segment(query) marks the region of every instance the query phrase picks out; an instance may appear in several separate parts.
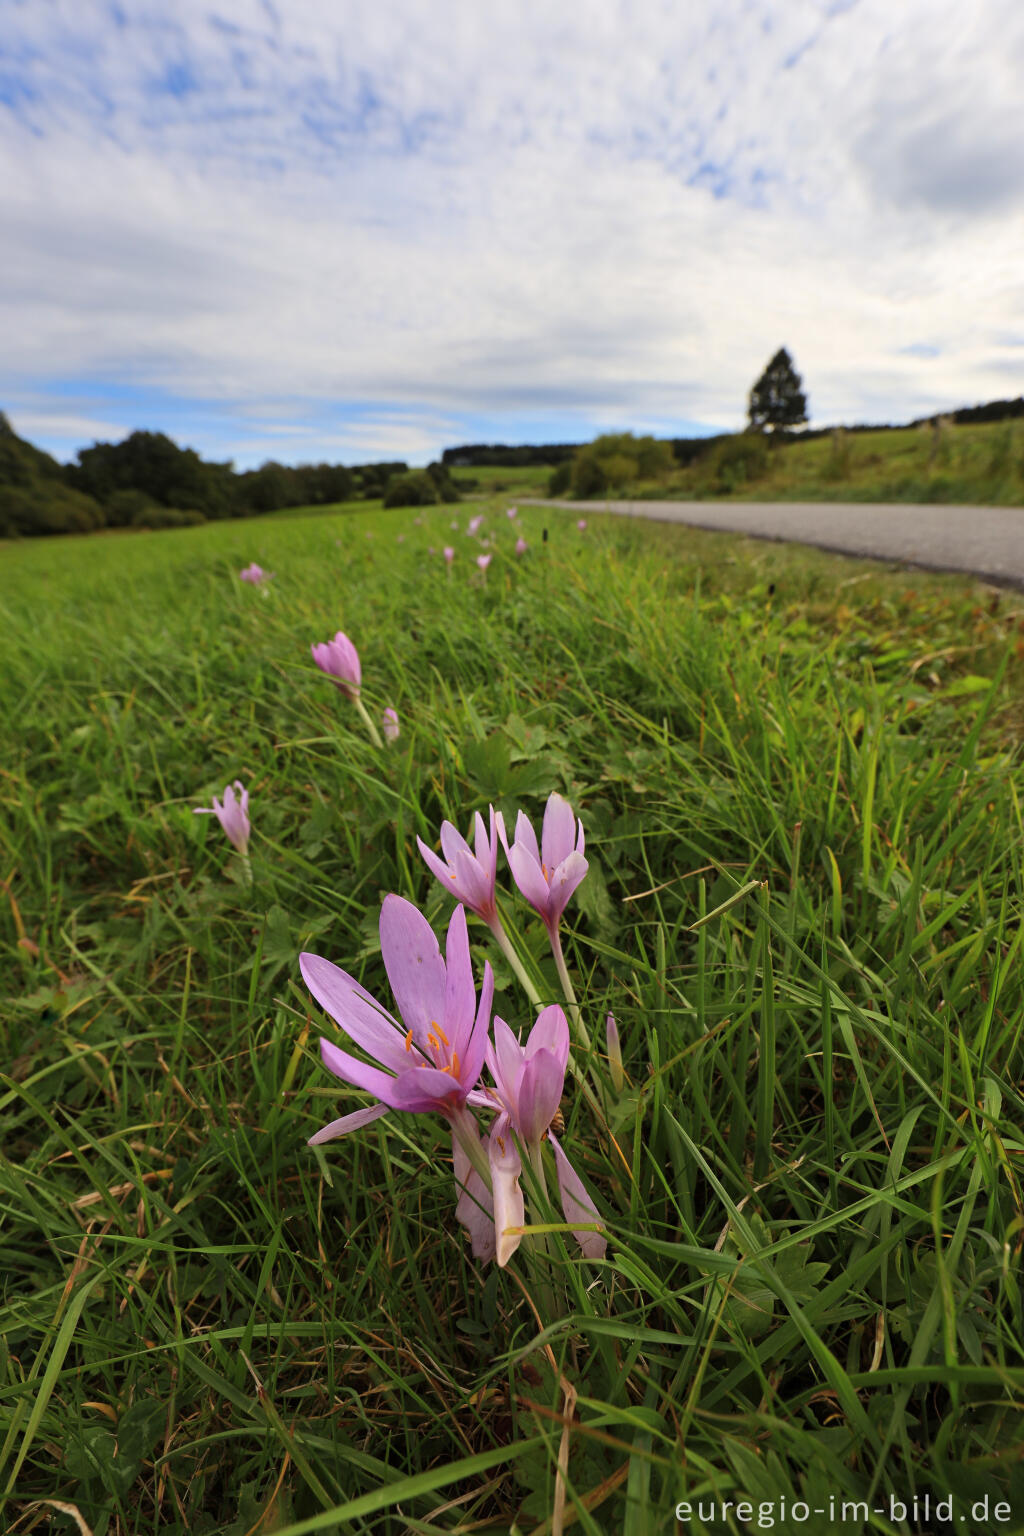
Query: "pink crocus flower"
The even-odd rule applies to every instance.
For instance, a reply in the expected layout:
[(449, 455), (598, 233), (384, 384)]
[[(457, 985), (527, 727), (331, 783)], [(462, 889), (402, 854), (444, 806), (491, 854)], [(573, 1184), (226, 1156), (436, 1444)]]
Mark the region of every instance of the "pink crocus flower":
[(479, 514), (470, 518), (468, 522), (467, 529), (469, 535), (474, 535), (478, 530), (482, 524), (483, 520), (483, 515)]
[(495, 892), (498, 840), (496, 813), (492, 805), (489, 809), (489, 831), (479, 811), (474, 818), (475, 853), (453, 824), (446, 820), (442, 824), (440, 835), (443, 860), (418, 837), (417, 844), (428, 867), (453, 896), (492, 927), (497, 921)]
[(528, 545), (524, 538), (521, 536), (517, 538), (514, 548), (516, 555), (520, 557), (526, 553), (528, 549)]
[(257, 585), (273, 578), (273, 573), (265, 572), (257, 563), (252, 562), (249, 566), (240, 571), (239, 576), (242, 581)]
[(480, 570), (485, 574), (493, 557), (490, 552), (485, 554), (481, 554), (476, 557), (476, 562)]
[(511, 520), (517, 518), (518, 509), (516, 506), (512, 506), (506, 509), (506, 516)]
[(251, 829), (248, 813), (248, 792), (237, 779), (233, 787), (229, 785), (225, 787), (222, 804), (214, 795), (212, 807), (194, 808), (194, 814), (212, 814), (216, 815), (227, 837), (240, 854), (246, 856)]
[(587, 527), (587, 519), (582, 518), (577, 521), (577, 529), (580, 531), (585, 531)]
[(400, 732), (398, 713), (393, 707), (388, 707), (383, 711), (382, 720), (382, 728), (385, 739), (389, 742), (394, 742), (399, 738)]
[(310, 1137), (310, 1145), (319, 1145), (367, 1125), (392, 1110), (416, 1113), (439, 1111), (450, 1123), (455, 1141), (457, 1166), (487, 1170), (475, 1118), (465, 1105), (479, 1079), (484, 1060), (494, 985), (490, 964), (485, 962), (478, 1005), (469, 948), (465, 910), (457, 905), (448, 927), (445, 959), (427, 921), (411, 902), (391, 893), (384, 900), (379, 923), (382, 955), (401, 1021), (389, 1014), (353, 977), (323, 957), (305, 953), (300, 956), (301, 975), (314, 998), (376, 1066), (348, 1053), (327, 1039), (321, 1039), (321, 1056), (326, 1068), (343, 1081), (371, 1093), (379, 1102), (335, 1120)]
[[(519, 1245), (522, 1236), (506, 1229), (523, 1225), (523, 1199), (518, 1182), (522, 1166), (512, 1133), (537, 1169), (541, 1168), (541, 1143), (546, 1135), (553, 1149), (563, 1212), (569, 1225), (600, 1222), (593, 1200), (550, 1129), (562, 1095), (570, 1045), (568, 1024), (562, 1008), (553, 1004), (541, 1011), (523, 1047), (508, 1024), (496, 1015), (493, 1024), (493, 1041), (488, 1041), (484, 1059), (496, 1086), (471, 1094), (471, 1102), (500, 1109), (490, 1133), (488, 1151), (491, 1170), (497, 1262), (503, 1267)], [(607, 1242), (600, 1233), (573, 1229), (573, 1234), (587, 1258), (603, 1258)]]
[(455, 553), (454, 547), (450, 546), (445, 546), (443, 549), (443, 555), (447, 564), (450, 565), (454, 559)]
[(319, 668), (334, 679), (337, 685), (349, 698), (358, 699), (360, 690), (361, 676), (360, 660), (354, 645), (343, 632), (339, 631), (331, 641), (311, 645), (312, 658)]
[(513, 844), (509, 847), (503, 821), (499, 819), (498, 828), (512, 874), (519, 891), (543, 919), (554, 943), (561, 916), (571, 896), (586, 874), (589, 865), (584, 857), (584, 828), (577, 821), (568, 802), (556, 792), (548, 798), (544, 814), (540, 847), (531, 823), (522, 811), (518, 813)]

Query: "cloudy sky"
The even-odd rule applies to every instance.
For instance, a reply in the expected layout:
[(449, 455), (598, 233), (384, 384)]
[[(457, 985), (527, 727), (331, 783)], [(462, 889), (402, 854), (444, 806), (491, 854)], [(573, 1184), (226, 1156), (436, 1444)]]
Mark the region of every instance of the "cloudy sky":
[(0, 0), (0, 404), (19, 433), (64, 459), (86, 444), (146, 427), (235, 464), (397, 457), (421, 463), (459, 441), (578, 441), (610, 428), (678, 435), (742, 427), (750, 385), (781, 344), (802, 373), (813, 423), (893, 421), (1024, 391), (1024, 6), (1015, 0), (304, 0)]

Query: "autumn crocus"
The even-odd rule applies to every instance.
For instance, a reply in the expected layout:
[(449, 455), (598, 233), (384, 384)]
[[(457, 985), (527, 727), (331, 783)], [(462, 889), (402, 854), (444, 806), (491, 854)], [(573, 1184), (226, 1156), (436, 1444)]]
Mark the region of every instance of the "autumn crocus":
[(528, 551), (528, 545), (524, 538), (521, 536), (517, 538), (514, 548), (516, 555), (521, 557)]
[(233, 786), (229, 785), (225, 788), (222, 803), (214, 795), (212, 807), (195, 808), (193, 814), (215, 814), (223, 830), (231, 843), (242, 856), (246, 857), (251, 831), (251, 826), (248, 814), (248, 792), (237, 779)]
[(506, 1229), (523, 1225), (523, 1200), (518, 1183), (521, 1166), (513, 1135), (530, 1161), (542, 1190), (545, 1183), (541, 1142), (548, 1137), (554, 1156), (563, 1212), (586, 1258), (603, 1258), (607, 1244), (601, 1233), (576, 1229), (584, 1223), (599, 1224), (598, 1212), (582, 1181), (550, 1129), (562, 1095), (570, 1045), (568, 1024), (562, 1008), (554, 1004), (541, 1011), (523, 1047), (508, 1024), (496, 1015), (493, 1025), (493, 1041), (487, 1041), (485, 1060), (495, 1086), (473, 1094), (471, 1101), (500, 1110), (490, 1132), (488, 1151), (491, 1169), (497, 1262), (503, 1267), (518, 1247), (522, 1235)]
[(493, 928), (497, 918), (495, 893), (498, 840), (495, 810), (492, 805), (489, 809), (489, 828), (478, 811), (474, 819), (474, 850), (449, 820), (442, 823), (440, 837), (443, 860), (418, 837), (417, 844), (428, 867), (448, 892)]
[(491, 553), (481, 554), (476, 557), (476, 562), (482, 573), (486, 574), (489, 565), (493, 557)]
[(352, 699), (359, 699), (361, 680), (361, 667), (358, 653), (353, 642), (340, 630), (331, 641), (311, 645), (311, 654), (316, 665), (331, 678), (346, 696)]
[(483, 515), (479, 514), (470, 518), (468, 522), (467, 529), (469, 535), (475, 535), (482, 524), (483, 520)]
[(455, 556), (455, 549), (451, 546), (445, 546), (443, 549), (443, 556), (446, 563), (450, 566)]
[(399, 721), (397, 711), (392, 707), (388, 707), (383, 711), (382, 720), (382, 727), (385, 740), (389, 742), (394, 742), (399, 738), (400, 732)]
[(322, 1062), (336, 1077), (373, 1095), (379, 1101), (331, 1122), (309, 1139), (316, 1146), (373, 1122), (391, 1110), (418, 1113), (436, 1111), (449, 1120), (456, 1148), (457, 1170), (471, 1167), (488, 1183), (489, 1169), (476, 1122), (466, 1103), (482, 1072), (493, 993), (493, 974), (485, 961), (478, 1004), (471, 961), (464, 908), (457, 906), (448, 927), (445, 958), (426, 919), (410, 902), (394, 894), (385, 897), (380, 918), (381, 952), (400, 1018), (393, 1017), (350, 975), (323, 957), (305, 953), (299, 957), (303, 979), (315, 999), (375, 1065), (344, 1051), (328, 1039), (320, 1039)]
[(511, 520), (516, 518), (519, 509), (515, 506), (511, 506), (506, 509), (506, 516)]
[(502, 818), (498, 822), (498, 830), (516, 886), (545, 922), (562, 988), (571, 1009), (581, 1044), (589, 1050), (589, 1038), (583, 1025), (562, 952), (559, 931), (561, 916), (571, 896), (587, 873), (588, 864), (583, 854), (585, 838), (582, 823), (578, 824), (570, 805), (562, 796), (552, 793), (545, 808), (540, 846), (531, 823), (522, 811), (518, 813), (513, 844), (509, 845)]
[(265, 572), (257, 563), (253, 562), (238, 573), (240, 580), (256, 585), (261, 584), (272, 579), (273, 573)]

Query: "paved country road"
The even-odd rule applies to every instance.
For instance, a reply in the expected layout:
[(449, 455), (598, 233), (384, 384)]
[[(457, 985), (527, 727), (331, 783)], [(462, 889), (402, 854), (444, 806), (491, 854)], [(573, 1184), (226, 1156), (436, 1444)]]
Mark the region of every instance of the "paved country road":
[(737, 532), (768, 539), (799, 542), (860, 557), (904, 562), (928, 568), (963, 572), (1002, 584), (1024, 587), (1024, 507), (990, 507), (863, 503), (711, 502), (593, 501), (572, 503), (520, 498), (521, 504), (546, 505), (588, 513), (604, 511), (653, 519), (679, 522), (709, 530)]

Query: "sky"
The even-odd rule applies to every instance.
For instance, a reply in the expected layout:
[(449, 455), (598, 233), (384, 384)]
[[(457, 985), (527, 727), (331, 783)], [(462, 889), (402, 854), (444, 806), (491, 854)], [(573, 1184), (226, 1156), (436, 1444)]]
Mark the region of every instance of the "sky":
[(61, 458), (143, 427), (243, 469), (264, 462), (428, 461), (455, 443), (581, 441), (612, 429), (681, 437), (743, 428), (750, 388), (778, 347), (786, 345), (803, 380), (812, 424), (896, 422), (1024, 391), (1024, 4), (1012, 0), (372, 0), (0, 0), (0, 405), (17, 433)]

